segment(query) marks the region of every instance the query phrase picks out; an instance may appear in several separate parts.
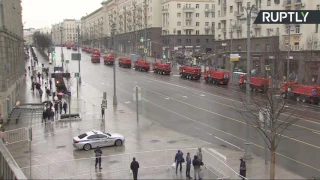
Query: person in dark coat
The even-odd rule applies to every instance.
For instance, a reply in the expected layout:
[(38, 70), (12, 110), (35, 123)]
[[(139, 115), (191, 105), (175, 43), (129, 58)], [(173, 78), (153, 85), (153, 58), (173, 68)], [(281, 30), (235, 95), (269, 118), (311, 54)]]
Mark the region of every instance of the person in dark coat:
[(45, 123), (47, 118), (48, 118), (48, 114), (46, 110), (43, 111), (42, 124), (45, 120)]
[(177, 173), (177, 172), (179, 164), (180, 164), (180, 172), (182, 172), (182, 166), (183, 158), (183, 154), (179, 149), (175, 156), (176, 168), (176, 175)]
[(66, 115), (67, 109), (67, 103), (65, 102), (63, 104), (63, 108)]
[(31, 89), (34, 93), (34, 88), (35, 84), (32, 80), (32, 85)]
[(30, 77), (32, 82), (33, 82), (34, 76), (32, 74), (31, 77)]
[(51, 120), (54, 121), (54, 113), (51, 109), (50, 114)]
[(133, 174), (133, 176), (134, 180), (137, 180), (139, 165), (139, 164), (136, 160), (134, 156), (132, 163), (131, 161), (130, 169), (132, 170)]
[(50, 90), (52, 90), (52, 80), (50, 78), (49, 83)]
[(242, 180), (244, 180), (246, 176), (246, 164), (243, 158), (240, 158), (240, 174), (242, 177), (241, 176)]
[(38, 72), (38, 77), (40, 83), (41, 74), (42, 73)]
[(196, 180), (196, 179), (198, 175), (198, 179), (200, 180), (201, 179), (200, 175), (201, 167), (201, 162), (198, 158), (197, 155), (195, 155), (193, 160), (192, 162), (194, 169), (194, 180)]
[(95, 167), (96, 169), (99, 162), (99, 169), (102, 169), (101, 164), (101, 160), (102, 152), (99, 146), (97, 146), (97, 147), (94, 151), (96, 158), (95, 165)]
[(186, 158), (186, 177), (191, 179), (190, 173), (191, 165), (191, 159), (190, 154), (188, 151)]
[(42, 89), (39, 90), (40, 99), (42, 102), (42, 97), (43, 93)]
[(56, 103), (54, 104), (55, 114), (58, 114), (59, 109), (58, 108), (58, 103)]
[(58, 104), (60, 105), (60, 114), (62, 114), (63, 108), (62, 103)]

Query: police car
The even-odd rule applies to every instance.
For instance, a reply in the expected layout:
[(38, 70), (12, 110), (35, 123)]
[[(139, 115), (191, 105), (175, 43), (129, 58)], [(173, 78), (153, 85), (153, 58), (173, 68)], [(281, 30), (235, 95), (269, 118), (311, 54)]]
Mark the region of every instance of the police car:
[(73, 146), (77, 149), (83, 149), (87, 151), (98, 146), (100, 147), (111, 146), (119, 146), (123, 145), (125, 141), (125, 137), (119, 134), (115, 133), (105, 133), (101, 131), (94, 130), (82, 134), (73, 138)]

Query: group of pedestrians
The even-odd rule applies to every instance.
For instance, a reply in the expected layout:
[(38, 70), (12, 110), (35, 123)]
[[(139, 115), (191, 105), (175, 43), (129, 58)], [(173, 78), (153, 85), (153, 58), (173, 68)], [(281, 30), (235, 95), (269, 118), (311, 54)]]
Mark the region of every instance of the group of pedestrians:
[(190, 175), (191, 165), (192, 164), (194, 168), (194, 178), (195, 180), (198, 176), (198, 179), (201, 179), (200, 175), (201, 167), (202, 166), (204, 165), (202, 160), (202, 152), (201, 148), (198, 148), (198, 151), (196, 155), (194, 155), (194, 157), (192, 161), (191, 162), (191, 157), (189, 152), (187, 153), (186, 160), (185, 160), (183, 156), (183, 152), (180, 150), (179, 149), (175, 156), (174, 162), (176, 169), (176, 175), (177, 173), (179, 165), (180, 167), (180, 174), (182, 171), (182, 163), (186, 162), (186, 177), (190, 179), (192, 179)]
[(0, 115), (0, 138), (4, 144), (5, 142), (5, 130), (3, 124), (4, 126), (4, 121), (1, 114)]

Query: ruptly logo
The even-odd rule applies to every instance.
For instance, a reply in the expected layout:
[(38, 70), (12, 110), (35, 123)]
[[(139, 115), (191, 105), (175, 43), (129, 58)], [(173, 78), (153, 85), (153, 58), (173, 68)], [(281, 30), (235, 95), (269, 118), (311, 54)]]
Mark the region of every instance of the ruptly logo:
[(300, 10), (296, 11), (289, 10), (287, 11), (260, 11), (254, 23), (257, 24), (320, 24), (320, 15), (320, 11), (316, 10), (304, 11)]

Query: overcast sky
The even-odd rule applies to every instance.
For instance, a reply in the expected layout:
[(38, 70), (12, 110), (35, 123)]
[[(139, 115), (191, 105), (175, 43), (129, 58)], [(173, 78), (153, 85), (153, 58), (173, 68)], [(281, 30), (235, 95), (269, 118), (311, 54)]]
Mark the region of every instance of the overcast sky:
[(62, 21), (67, 18), (70, 19), (79, 19), (87, 13), (89, 14), (102, 6), (101, 5), (102, 0), (22, 0), (23, 16), (23, 23), (25, 23), (24, 28), (36, 28), (36, 29), (44, 27), (51, 27), (51, 25)]

